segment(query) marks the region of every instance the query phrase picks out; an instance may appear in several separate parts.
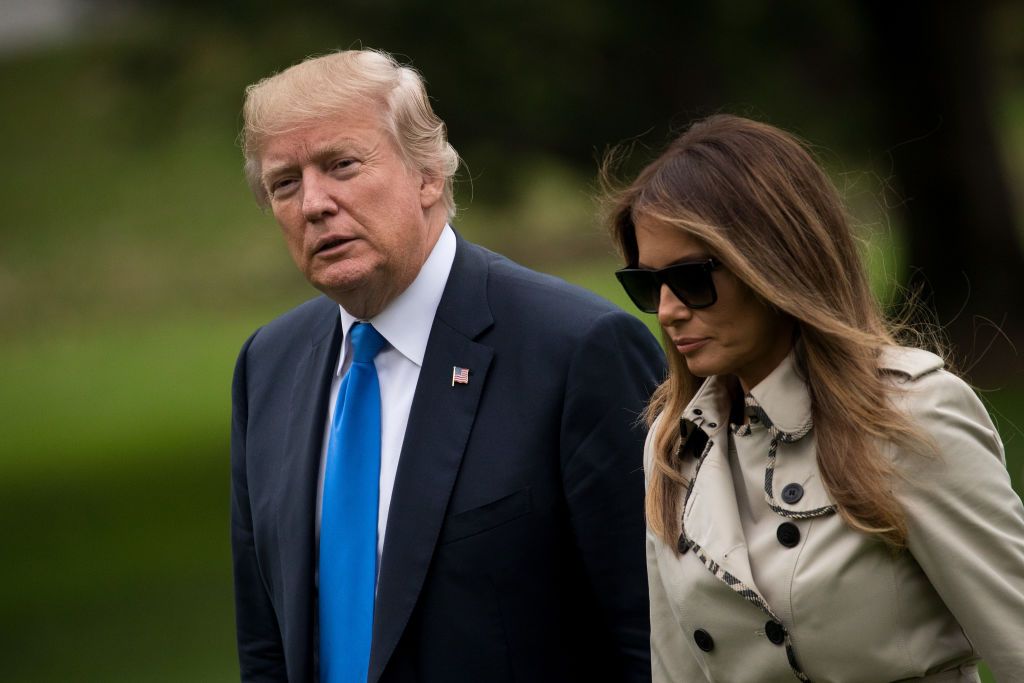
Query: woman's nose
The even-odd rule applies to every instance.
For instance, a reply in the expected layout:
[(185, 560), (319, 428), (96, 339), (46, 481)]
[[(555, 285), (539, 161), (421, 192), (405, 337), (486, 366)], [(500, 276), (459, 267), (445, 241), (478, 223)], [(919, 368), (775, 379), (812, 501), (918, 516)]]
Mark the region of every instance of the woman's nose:
[(664, 327), (670, 326), (675, 321), (689, 319), (692, 314), (691, 309), (684, 304), (671, 290), (668, 285), (662, 284), (660, 289), (658, 310), (657, 315), (660, 324)]

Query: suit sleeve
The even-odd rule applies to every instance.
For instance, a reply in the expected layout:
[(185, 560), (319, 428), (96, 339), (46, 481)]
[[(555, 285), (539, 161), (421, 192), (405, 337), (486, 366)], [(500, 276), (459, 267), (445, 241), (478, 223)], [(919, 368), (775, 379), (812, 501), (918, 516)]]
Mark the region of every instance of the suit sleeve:
[(642, 449), (645, 433), (640, 417), (652, 390), (664, 377), (664, 357), (658, 345), (642, 323), (622, 311), (601, 315), (586, 334), (570, 365), (561, 433), (562, 475), (569, 516), (578, 549), (599, 610), (606, 622), (610, 638), (619, 655), (625, 681), (650, 681), (649, 622), (644, 542)]
[(258, 683), (287, 680), (281, 636), (273, 606), (261, 573), (255, 549), (246, 471), (246, 445), (248, 414), (247, 371), (246, 367), (249, 348), (256, 333), (244, 345), (236, 364), (232, 388), (231, 482), (231, 527), (236, 615), (237, 640), (242, 683)]
[(897, 460), (903, 481), (901, 498), (908, 516), (908, 548), (977, 650), (999, 681), (1020, 680), (1024, 667), (1024, 533), (1024, 506), (1011, 486), (1001, 441), (986, 411), (972, 390), (960, 379), (944, 371), (932, 373), (910, 386), (905, 398), (911, 416), (938, 450), (932, 455), (898, 453)]

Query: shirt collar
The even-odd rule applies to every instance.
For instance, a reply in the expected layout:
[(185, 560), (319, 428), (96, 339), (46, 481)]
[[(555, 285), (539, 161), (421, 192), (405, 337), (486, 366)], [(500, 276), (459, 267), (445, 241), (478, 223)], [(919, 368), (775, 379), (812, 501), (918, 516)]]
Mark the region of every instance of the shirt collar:
[[(746, 397), (747, 408), (759, 414), (768, 429), (786, 441), (795, 441), (809, 432), (812, 426), (811, 400), (807, 385), (797, 366), (794, 353), (792, 349), (779, 365), (760, 382), (751, 389)], [(729, 394), (724, 377), (713, 376), (706, 379), (684, 411), (682, 418), (702, 428), (707, 434), (724, 427), (729, 415)]]
[[(454, 261), (456, 249), (456, 237), (450, 226), (446, 224), (431, 252), (413, 282), (383, 310), (368, 321), (385, 339), (392, 347), (418, 366), (422, 366), (431, 327)], [(349, 330), (359, 320), (339, 305), (344, 338), (347, 342)], [(343, 370), (348, 350), (345, 342), (340, 353), (336, 373), (340, 375)]]

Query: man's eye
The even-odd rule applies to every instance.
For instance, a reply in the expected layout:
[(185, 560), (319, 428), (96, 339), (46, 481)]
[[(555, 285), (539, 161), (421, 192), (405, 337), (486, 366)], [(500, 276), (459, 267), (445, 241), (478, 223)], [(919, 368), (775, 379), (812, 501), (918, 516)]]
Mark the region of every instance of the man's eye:
[(281, 178), (271, 183), (269, 190), (270, 194), (274, 195), (286, 190), (296, 182), (293, 178)]
[(332, 170), (340, 170), (344, 171), (352, 168), (358, 162), (354, 159), (350, 158), (345, 158), (337, 160), (333, 163)]

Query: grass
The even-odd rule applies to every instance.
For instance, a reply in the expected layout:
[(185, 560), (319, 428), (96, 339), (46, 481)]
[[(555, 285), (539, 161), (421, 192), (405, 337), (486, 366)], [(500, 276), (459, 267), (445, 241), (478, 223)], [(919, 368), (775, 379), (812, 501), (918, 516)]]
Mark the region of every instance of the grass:
[(227, 525), (226, 440), (185, 438), (138, 453), (126, 453), (122, 465), (97, 469), (92, 477), (50, 477), (45, 486), (23, 487), (3, 486), (0, 510), (14, 536), (7, 546), (3, 570), (3, 623), (13, 627), (3, 640), (3, 680), (12, 682), (69, 681), (237, 681), (234, 657)]
[(10, 535), (0, 569), (0, 623), (19, 626), (0, 640), (4, 681), (206, 681), (235, 679), (227, 520), (229, 392), (232, 358), (256, 320), (241, 316), (231, 320), (167, 320), (138, 329), (75, 331), (38, 340), (2, 344), (3, 357), (10, 360), (0, 398), (6, 446), (0, 488), (0, 517)]

